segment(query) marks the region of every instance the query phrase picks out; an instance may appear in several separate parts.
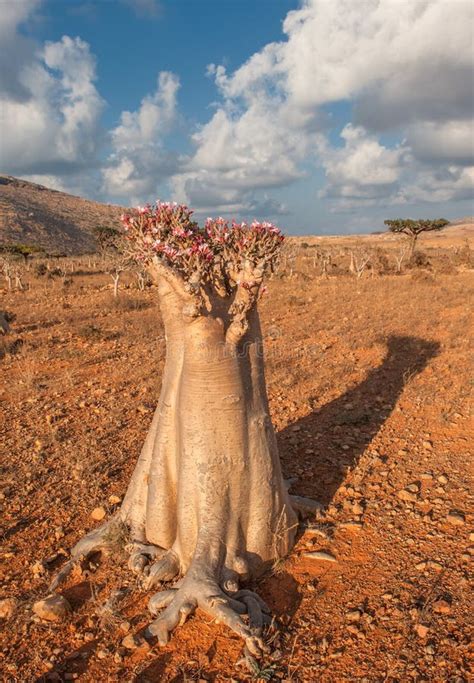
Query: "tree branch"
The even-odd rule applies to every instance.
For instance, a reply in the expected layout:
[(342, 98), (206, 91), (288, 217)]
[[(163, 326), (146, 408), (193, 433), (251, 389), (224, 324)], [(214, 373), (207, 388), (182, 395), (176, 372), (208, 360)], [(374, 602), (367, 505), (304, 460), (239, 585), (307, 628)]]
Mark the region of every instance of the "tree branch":
[(158, 256), (154, 256), (148, 267), (151, 276), (156, 278), (155, 282), (160, 278), (162, 278), (171, 285), (175, 292), (187, 301), (192, 301), (196, 294), (191, 287), (187, 284), (182, 276), (167, 265)]
[(233, 303), (229, 310), (232, 318), (231, 322), (227, 330), (225, 339), (228, 344), (235, 345), (239, 342), (248, 330), (248, 315), (257, 302), (259, 292), (263, 277), (264, 271), (262, 267), (246, 262), (242, 270), (236, 278), (237, 286), (237, 292)]

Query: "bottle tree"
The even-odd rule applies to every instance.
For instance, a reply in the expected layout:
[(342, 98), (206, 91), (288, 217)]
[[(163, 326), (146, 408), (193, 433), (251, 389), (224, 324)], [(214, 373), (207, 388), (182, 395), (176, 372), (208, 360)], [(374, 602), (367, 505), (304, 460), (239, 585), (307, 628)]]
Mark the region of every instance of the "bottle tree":
[(167, 343), (166, 359), (159, 402), (127, 492), (116, 517), (83, 538), (72, 550), (71, 559), (52, 583), (54, 590), (77, 562), (108, 545), (111, 524), (125, 524), (129, 534), (130, 569), (143, 575), (143, 588), (155, 592), (148, 604), (154, 618), (147, 631), (165, 645), (172, 630), (198, 607), (239, 633), (252, 653), (258, 655), (265, 646), (261, 637), (265, 606), (259, 596), (244, 586), (262, 573), (266, 567), (289, 552), (295, 540), (297, 518), (282, 477), (276, 441), (268, 407), (262, 351), (262, 337), (257, 305), (265, 275), (273, 269), (284, 237), (272, 223), (229, 223), (221, 218), (208, 219), (203, 229), (198, 226), (187, 206), (159, 202), (122, 217), (129, 251), (148, 271), (157, 284)]
[(410, 239), (410, 250), (409, 257), (413, 256), (419, 234), (425, 232), (436, 231), (440, 230), (450, 223), (449, 221), (443, 218), (430, 220), (428, 219), (421, 219), (417, 220), (409, 219), (401, 219), (385, 220), (384, 224), (388, 226), (389, 231), (395, 233), (399, 233), (407, 235)]

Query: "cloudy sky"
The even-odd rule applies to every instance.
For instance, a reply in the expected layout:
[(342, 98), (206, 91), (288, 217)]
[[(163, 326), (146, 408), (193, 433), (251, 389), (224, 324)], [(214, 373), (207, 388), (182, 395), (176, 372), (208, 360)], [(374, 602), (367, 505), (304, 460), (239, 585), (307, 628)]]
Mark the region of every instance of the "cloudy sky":
[(0, 0), (0, 171), (91, 198), (126, 205), (161, 199), (181, 200), (196, 209), (198, 216), (219, 214), (232, 218), (271, 218), (292, 233), (340, 233), (383, 230), (383, 218), (404, 216), (453, 218), (473, 213), (472, 190), (474, 176), (472, 115), (473, 3), (467, 0), (145, 0)]

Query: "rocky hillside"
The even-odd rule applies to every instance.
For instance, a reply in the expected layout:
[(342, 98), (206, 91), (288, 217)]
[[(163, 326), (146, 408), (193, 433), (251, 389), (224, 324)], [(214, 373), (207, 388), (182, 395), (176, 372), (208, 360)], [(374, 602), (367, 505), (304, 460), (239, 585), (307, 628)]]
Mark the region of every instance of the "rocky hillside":
[[(41, 246), (51, 251), (71, 254), (88, 252), (95, 249), (95, 240), (92, 233), (96, 226), (117, 226), (120, 215), (124, 209), (115, 205), (103, 204), (78, 197), (10, 176), (0, 174), (0, 243), (21, 243)], [(465, 217), (454, 221), (443, 231), (422, 236), (424, 242), (449, 239), (460, 242), (474, 236), (474, 225), (472, 217)], [(362, 238), (373, 239), (375, 234), (334, 236), (332, 239), (345, 241)], [(398, 240), (396, 236), (384, 232), (376, 236), (386, 242)], [(304, 240), (311, 243), (326, 239), (329, 236), (304, 236)]]
[(0, 243), (10, 243), (15, 242), (42, 246), (48, 250), (73, 254), (95, 250), (95, 242), (92, 232), (95, 227), (103, 225), (112, 226), (117, 225), (122, 208), (118, 206), (103, 204), (78, 197), (10, 176), (0, 175)]

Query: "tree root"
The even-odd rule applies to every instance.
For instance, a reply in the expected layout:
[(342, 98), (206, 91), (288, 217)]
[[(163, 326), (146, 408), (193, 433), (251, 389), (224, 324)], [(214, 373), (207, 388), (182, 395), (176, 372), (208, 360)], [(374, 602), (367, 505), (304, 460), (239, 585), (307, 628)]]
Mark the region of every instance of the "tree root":
[(70, 554), (71, 558), (55, 576), (49, 586), (49, 591), (54, 591), (63, 583), (64, 583), (74, 568), (93, 554), (108, 548), (111, 544), (110, 539), (110, 532), (112, 524), (115, 520), (112, 519), (93, 530), (81, 539), (72, 549)]
[(130, 556), (128, 563), (128, 567), (133, 573), (140, 574), (146, 573), (149, 564), (154, 560), (163, 556), (166, 552), (165, 550), (156, 546), (135, 541), (127, 545), (125, 549), (129, 552)]
[(323, 504), (318, 501), (312, 499), (291, 494), (290, 497), (291, 504), (293, 508), (298, 514), (302, 519), (312, 514), (319, 512), (324, 508)]
[[(165, 610), (147, 627), (146, 636), (150, 638), (157, 638), (159, 645), (163, 646), (167, 644), (170, 634), (177, 626), (182, 625), (194, 611), (198, 607), (221, 623), (226, 625), (243, 639), (249, 652), (257, 658), (269, 650), (262, 637), (263, 625), (268, 622), (269, 609), (261, 598), (250, 590), (241, 590), (231, 595), (220, 589), (216, 581), (205, 579), (200, 580), (192, 577), (185, 577), (179, 588), (174, 588), (157, 593), (149, 600), (148, 609), (154, 617), (160, 609)], [(242, 618), (243, 614), (248, 616), (248, 625)]]
[[(95, 553), (102, 551), (108, 551), (115, 546), (123, 547), (125, 537), (126, 527), (120, 519), (112, 518), (83, 537), (71, 550), (70, 559), (62, 568), (53, 579), (49, 587), (49, 591), (54, 591), (67, 579), (74, 567), (86, 560)], [(131, 541), (124, 546), (126, 551), (130, 554), (128, 565), (133, 572), (139, 574), (147, 574), (151, 562), (167, 554), (166, 550), (157, 546), (136, 541)], [(177, 572), (169, 577), (174, 578)]]
[(144, 590), (150, 590), (163, 582), (173, 581), (179, 573), (180, 569), (179, 557), (171, 550), (165, 552), (161, 558), (150, 566), (145, 568), (145, 573), (146, 575), (143, 580), (143, 586)]
[[(272, 623), (268, 606), (256, 593), (247, 589), (238, 589), (238, 580), (231, 580), (224, 570), (223, 583), (227, 589), (221, 589), (217, 581), (203, 568), (197, 566), (175, 582), (172, 587), (154, 594), (149, 600), (148, 609), (155, 618), (148, 627), (146, 633), (147, 637), (156, 639), (160, 645), (166, 645), (173, 630), (184, 622), (198, 607), (218, 622), (226, 625), (244, 640), (246, 652), (255, 657), (260, 657), (269, 650), (262, 637), (264, 626)], [(130, 570), (143, 575), (142, 588), (149, 590), (161, 584), (177, 579), (180, 572), (179, 558), (173, 550), (165, 550), (156, 546), (132, 540), (124, 548), (131, 554), (128, 563)], [(111, 520), (84, 536), (72, 549), (70, 559), (59, 572), (49, 586), (52, 592), (67, 579), (73, 568), (97, 552), (110, 549), (114, 544), (115, 529), (110, 527), (115, 520)]]

